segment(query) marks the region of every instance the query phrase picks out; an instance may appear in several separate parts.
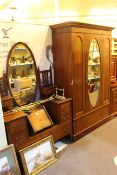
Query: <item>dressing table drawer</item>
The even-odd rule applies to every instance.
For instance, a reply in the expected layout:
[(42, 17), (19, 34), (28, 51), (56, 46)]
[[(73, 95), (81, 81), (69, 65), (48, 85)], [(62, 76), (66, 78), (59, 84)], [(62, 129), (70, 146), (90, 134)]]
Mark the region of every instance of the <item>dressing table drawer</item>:
[(70, 110), (71, 108), (71, 103), (69, 102), (65, 102), (67, 103), (62, 104), (60, 108), (61, 109), (61, 113), (64, 113)]
[(47, 107), (46, 105), (47, 111), (48, 111), (50, 116), (52, 117), (53, 121), (59, 124), (65, 122), (69, 120), (71, 121), (71, 111), (72, 113), (71, 108), (71, 99), (69, 98), (67, 98), (63, 100), (55, 99), (47, 103)]
[(70, 120), (71, 118), (71, 111), (66, 111), (68, 112), (61, 113), (60, 118), (60, 122), (64, 122)]
[(4, 109), (5, 107), (8, 111), (9, 110), (13, 109), (13, 101), (12, 97), (8, 96), (4, 96), (2, 97), (1, 98), (2, 103)]
[(66, 135), (71, 133), (72, 131), (71, 123), (70, 122), (66, 122), (62, 127), (62, 135)]
[(23, 112), (15, 112), (17, 113), (12, 113), (4, 116), (5, 126), (6, 127), (7, 139), (9, 144), (18, 144), (23, 143), (27, 138), (28, 140), (29, 135), (28, 130), (28, 122), (27, 115)]
[(7, 128), (11, 134), (13, 134), (23, 130), (24, 129), (26, 129), (26, 119), (24, 118), (20, 118), (22, 119), (18, 119), (8, 123), (7, 126)]
[(24, 131), (26, 130), (23, 130), (17, 134), (10, 135), (12, 136), (8, 138), (8, 142), (10, 143), (17, 144), (17, 145), (23, 143), (27, 140), (28, 136), (26, 132)]
[(53, 127), (53, 128), (50, 133), (53, 137), (55, 141), (56, 140), (59, 140), (64, 137), (68, 135), (71, 135), (72, 131), (72, 126), (70, 121), (66, 121), (68, 122), (61, 123), (60, 125), (56, 125), (56, 127)]

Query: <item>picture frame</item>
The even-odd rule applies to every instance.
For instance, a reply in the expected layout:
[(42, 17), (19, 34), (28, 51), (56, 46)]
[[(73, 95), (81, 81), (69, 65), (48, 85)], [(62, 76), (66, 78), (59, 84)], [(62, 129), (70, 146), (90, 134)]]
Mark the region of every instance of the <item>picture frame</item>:
[(30, 175), (35, 175), (44, 169), (52, 164), (57, 160), (56, 155), (55, 146), (54, 148), (54, 143), (52, 135), (50, 135), (50, 136), (43, 139), (23, 149), (19, 151), (20, 157), (21, 157), (21, 161), (23, 165), (25, 174)]
[(53, 122), (50, 117), (45, 107), (41, 105), (38, 106), (32, 110), (28, 116), (28, 119), (30, 123), (32, 128), (35, 133), (48, 127), (53, 125)]
[(9, 145), (0, 150), (0, 175), (21, 175), (21, 174), (18, 163), (15, 151), (14, 146), (12, 143), (11, 145)]

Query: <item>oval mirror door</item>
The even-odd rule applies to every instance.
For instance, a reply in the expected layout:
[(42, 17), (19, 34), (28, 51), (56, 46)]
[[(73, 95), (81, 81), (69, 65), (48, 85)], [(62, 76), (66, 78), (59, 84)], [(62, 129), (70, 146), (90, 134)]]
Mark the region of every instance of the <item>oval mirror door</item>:
[(27, 104), (34, 101), (36, 90), (36, 66), (33, 54), (29, 47), (24, 43), (20, 42), (19, 42), (15, 44), (14, 44), (9, 53), (7, 63), (7, 73), (10, 92), (16, 102), (19, 106)]
[(91, 42), (89, 51), (88, 60), (88, 91), (90, 102), (92, 106), (95, 106), (98, 98), (100, 83), (100, 54), (98, 42), (97, 43), (96, 39), (93, 39)]

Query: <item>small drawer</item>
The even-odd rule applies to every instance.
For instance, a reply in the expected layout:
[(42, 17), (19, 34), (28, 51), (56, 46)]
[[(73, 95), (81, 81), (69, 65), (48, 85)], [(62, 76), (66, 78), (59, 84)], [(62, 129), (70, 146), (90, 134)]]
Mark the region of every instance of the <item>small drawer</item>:
[(61, 113), (63, 113), (70, 110), (71, 107), (70, 106), (71, 103), (67, 102), (69, 103), (65, 103), (61, 105)]
[(115, 88), (111, 88), (112, 93), (113, 92), (117, 91), (117, 87), (113, 87)]
[(112, 102), (112, 104), (116, 104), (115, 103), (117, 104), (117, 99), (113, 99)]
[(26, 122), (24, 118), (22, 119), (15, 120), (13, 121), (8, 123), (8, 127), (7, 128), (9, 133), (10, 131), (10, 134), (13, 134), (26, 128)]
[(19, 144), (24, 143), (24, 140), (25, 142), (28, 138), (28, 135), (26, 131), (24, 129), (23, 131), (19, 133), (19, 132), (16, 134), (11, 135), (11, 138), (10, 136), (9, 141), (10, 145), (11, 143), (15, 144)]
[(64, 122), (69, 120), (70, 118), (71, 120), (71, 113), (72, 112), (68, 111), (61, 114), (60, 122)]
[(112, 96), (117, 97), (117, 91), (113, 91), (115, 92), (112, 92)]
[(66, 136), (72, 133), (72, 126), (70, 121), (67, 122), (63, 123), (62, 123), (59, 125), (55, 125), (55, 127), (51, 128), (50, 133), (50, 135), (52, 135), (54, 139), (54, 140), (58, 141), (56, 140), (59, 140), (65, 136)]
[(64, 136), (71, 133), (72, 130), (71, 125), (72, 124), (68, 123), (63, 126), (62, 127), (62, 131)]
[(10, 100), (6, 100), (8, 101), (2, 101), (3, 107), (5, 107), (9, 109), (9, 110), (13, 109), (13, 102)]

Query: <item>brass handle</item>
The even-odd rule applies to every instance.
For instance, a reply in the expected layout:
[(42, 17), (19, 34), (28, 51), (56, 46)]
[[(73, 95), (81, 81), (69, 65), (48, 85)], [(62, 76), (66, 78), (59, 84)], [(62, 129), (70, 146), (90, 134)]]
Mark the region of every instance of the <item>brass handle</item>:
[(15, 139), (17, 142), (19, 138), (20, 139), (24, 137), (23, 134), (22, 136), (16, 137)]
[(69, 115), (66, 115), (66, 118), (69, 118)]
[(70, 130), (68, 128), (64, 128), (64, 131), (67, 132)]
[(18, 137), (16, 137), (15, 139), (17, 142), (18, 138)]
[(70, 84), (70, 86), (73, 86), (73, 79)]
[(67, 115), (63, 117), (64, 120), (69, 118), (69, 115)]

